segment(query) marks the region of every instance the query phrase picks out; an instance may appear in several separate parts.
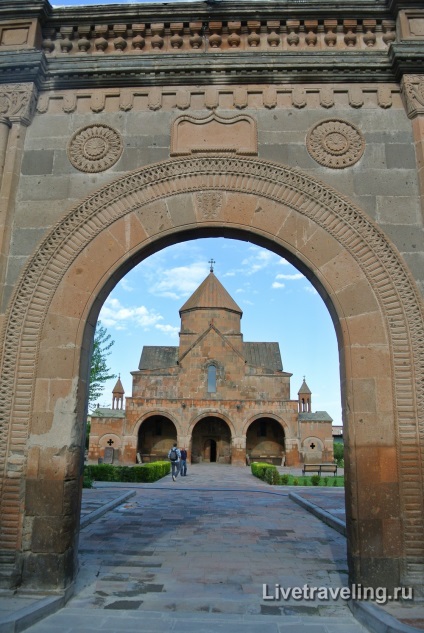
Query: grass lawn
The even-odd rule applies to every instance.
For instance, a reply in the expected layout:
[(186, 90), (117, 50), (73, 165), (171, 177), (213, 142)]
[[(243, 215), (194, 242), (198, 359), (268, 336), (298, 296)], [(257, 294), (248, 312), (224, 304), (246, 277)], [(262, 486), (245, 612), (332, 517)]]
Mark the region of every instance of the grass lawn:
[(344, 487), (344, 476), (323, 476), (319, 477), (318, 475), (306, 476), (296, 476), (288, 474), (284, 475), (280, 475), (280, 485), (301, 486), (313, 486)]

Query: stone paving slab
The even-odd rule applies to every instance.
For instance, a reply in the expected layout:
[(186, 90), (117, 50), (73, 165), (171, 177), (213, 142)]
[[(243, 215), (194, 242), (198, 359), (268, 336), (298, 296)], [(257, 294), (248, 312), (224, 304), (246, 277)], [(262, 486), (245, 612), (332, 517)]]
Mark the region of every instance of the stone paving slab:
[[(224, 631), (230, 633), (270, 632), (359, 633), (366, 630), (352, 615), (344, 601), (263, 600), (263, 583), (269, 585), (271, 593), (277, 582), (281, 587), (308, 586), (342, 587), (347, 585), (346, 544), (343, 537), (288, 499), (289, 487), (273, 487), (252, 477), (250, 469), (201, 465), (190, 467), (188, 476), (173, 482), (169, 476), (154, 484), (96, 484), (95, 490), (83, 492), (83, 514), (88, 514), (125, 492), (130, 491), (133, 496), (82, 530), (80, 536), (80, 571), (76, 583), (74, 596), (64, 608), (28, 629), (32, 633), (88, 633), (98, 631), (135, 631), (147, 633), (157, 631)], [(343, 504), (343, 493), (338, 489), (336, 503)], [(304, 489), (309, 495), (329, 493)]]

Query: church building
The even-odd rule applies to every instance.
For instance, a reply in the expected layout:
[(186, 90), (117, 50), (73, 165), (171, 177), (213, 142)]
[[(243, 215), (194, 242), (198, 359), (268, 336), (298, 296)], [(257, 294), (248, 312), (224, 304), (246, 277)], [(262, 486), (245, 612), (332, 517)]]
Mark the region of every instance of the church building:
[(244, 342), (241, 330), (242, 311), (217, 278), (211, 265), (210, 273), (180, 309), (181, 324), (179, 346), (143, 346), (138, 371), (132, 372), (132, 395), (124, 400), (124, 390), (119, 378), (113, 392), (112, 408), (99, 408), (92, 414), (88, 462), (103, 460), (121, 464), (143, 463), (165, 459), (173, 442), (177, 441), (179, 447), (187, 449), (191, 463), (208, 462), (241, 465), (254, 461), (264, 461), (278, 465), (294, 466), (305, 462), (316, 463), (333, 461), (332, 418), (324, 411), (312, 412), (311, 392), (304, 379), (296, 400), (290, 397), (290, 373), (284, 371), (278, 342)]

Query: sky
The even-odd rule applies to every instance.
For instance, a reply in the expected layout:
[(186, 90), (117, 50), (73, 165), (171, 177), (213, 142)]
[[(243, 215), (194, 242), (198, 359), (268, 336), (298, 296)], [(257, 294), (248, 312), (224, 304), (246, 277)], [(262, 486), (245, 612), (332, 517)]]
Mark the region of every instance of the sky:
[[(223, 238), (205, 238), (180, 243), (166, 248), (147, 258), (123, 277), (104, 302), (99, 318), (115, 342), (107, 359), (109, 366), (115, 374), (119, 374), (127, 396), (131, 395), (131, 371), (137, 370), (143, 345), (177, 346), (180, 322), (179, 309), (209, 273), (209, 259), (215, 259), (214, 273), (242, 310), (241, 328), (245, 341), (279, 342), (284, 370), (293, 374), (291, 381), (291, 398), (297, 400), (297, 393), (305, 376), (312, 393), (312, 411), (327, 411), (333, 419), (333, 424), (341, 424), (339, 364), (336, 336), (333, 324), (327, 309), (319, 295), (310, 283), (297, 269), (276, 254), (248, 242)], [(105, 390), (99, 400), (100, 406), (110, 406), (115, 379), (105, 384)]]

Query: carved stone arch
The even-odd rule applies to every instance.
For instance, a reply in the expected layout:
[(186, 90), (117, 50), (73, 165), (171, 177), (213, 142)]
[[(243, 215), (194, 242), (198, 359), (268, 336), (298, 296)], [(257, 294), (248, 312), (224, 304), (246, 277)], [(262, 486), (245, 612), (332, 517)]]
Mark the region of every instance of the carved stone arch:
[[(331, 311), (337, 330), (341, 357), (349, 482), (347, 492), (348, 552), (351, 580), (372, 586), (404, 584), (419, 587), (424, 573), (423, 479), (424, 411), (424, 337), (422, 300), (404, 262), (388, 238), (368, 216), (335, 190), (298, 170), (258, 159), (210, 155), (169, 160), (131, 173), (100, 189), (67, 214), (50, 232), (26, 266), (17, 285), (3, 324), (0, 399), (0, 467), (3, 503), (0, 514), (4, 528), (0, 542), (0, 552), (17, 552), (17, 570), (24, 566), (19, 582), (29, 586), (48, 582), (44, 560), (55, 555), (58, 573), (55, 586), (68, 583), (75, 573), (75, 544), (69, 526), (76, 530), (77, 518), (62, 517), (70, 535), (67, 541), (42, 554), (34, 550), (30, 541), (21, 546), (27, 516), (21, 512), (26, 478), (35, 480), (42, 497), (45, 468), (54, 455), (63, 455), (60, 474), (67, 483), (65, 495), (78, 486), (83, 429), (83, 397), (89, 357), (89, 329), (93, 327), (106, 289), (132, 266), (136, 253), (150, 254), (167, 243), (213, 231), (251, 239), (277, 252), (290, 254), (318, 288)], [(57, 394), (51, 402), (40, 397), (39, 383), (54, 380)], [(197, 204), (195, 192), (214, 192), (206, 206)], [(379, 514), (370, 516), (370, 497)], [(55, 357), (54, 376), (47, 361)]]
[(269, 413), (265, 410), (263, 413), (257, 414), (246, 419), (245, 424), (244, 422), (243, 428), (242, 435), (246, 436), (248, 430), (252, 423), (259, 419), (264, 418), (269, 418), (274, 420), (279, 423), (283, 430), (286, 437), (291, 435), (291, 431), (290, 427), (284, 419), (283, 417), (279, 416), (274, 413)]
[(160, 416), (168, 418), (174, 425), (176, 430), (177, 434), (181, 433), (181, 426), (178, 422), (175, 416), (166, 409), (155, 409), (145, 413), (138, 418), (136, 422), (130, 430), (130, 435), (137, 436), (140, 430), (141, 425), (145, 422), (150, 418), (156, 416)]
[(317, 437), (313, 436), (309, 436), (303, 440), (302, 445), (302, 449), (304, 449), (312, 442), (316, 444), (319, 448), (321, 452), (324, 450), (324, 445), (322, 440)]
[(190, 421), (187, 432), (187, 436), (192, 436), (193, 430), (197, 423), (206, 418), (211, 417), (215, 417), (220, 419), (227, 424), (231, 432), (231, 439), (235, 438), (235, 429), (233, 424), (228, 416), (224, 415), (221, 411), (211, 409), (198, 415)]
[(99, 437), (98, 442), (98, 446), (103, 449), (106, 448), (107, 440), (112, 439), (115, 445), (112, 447), (115, 449), (120, 449), (122, 446), (122, 437), (114, 433), (106, 433)]

